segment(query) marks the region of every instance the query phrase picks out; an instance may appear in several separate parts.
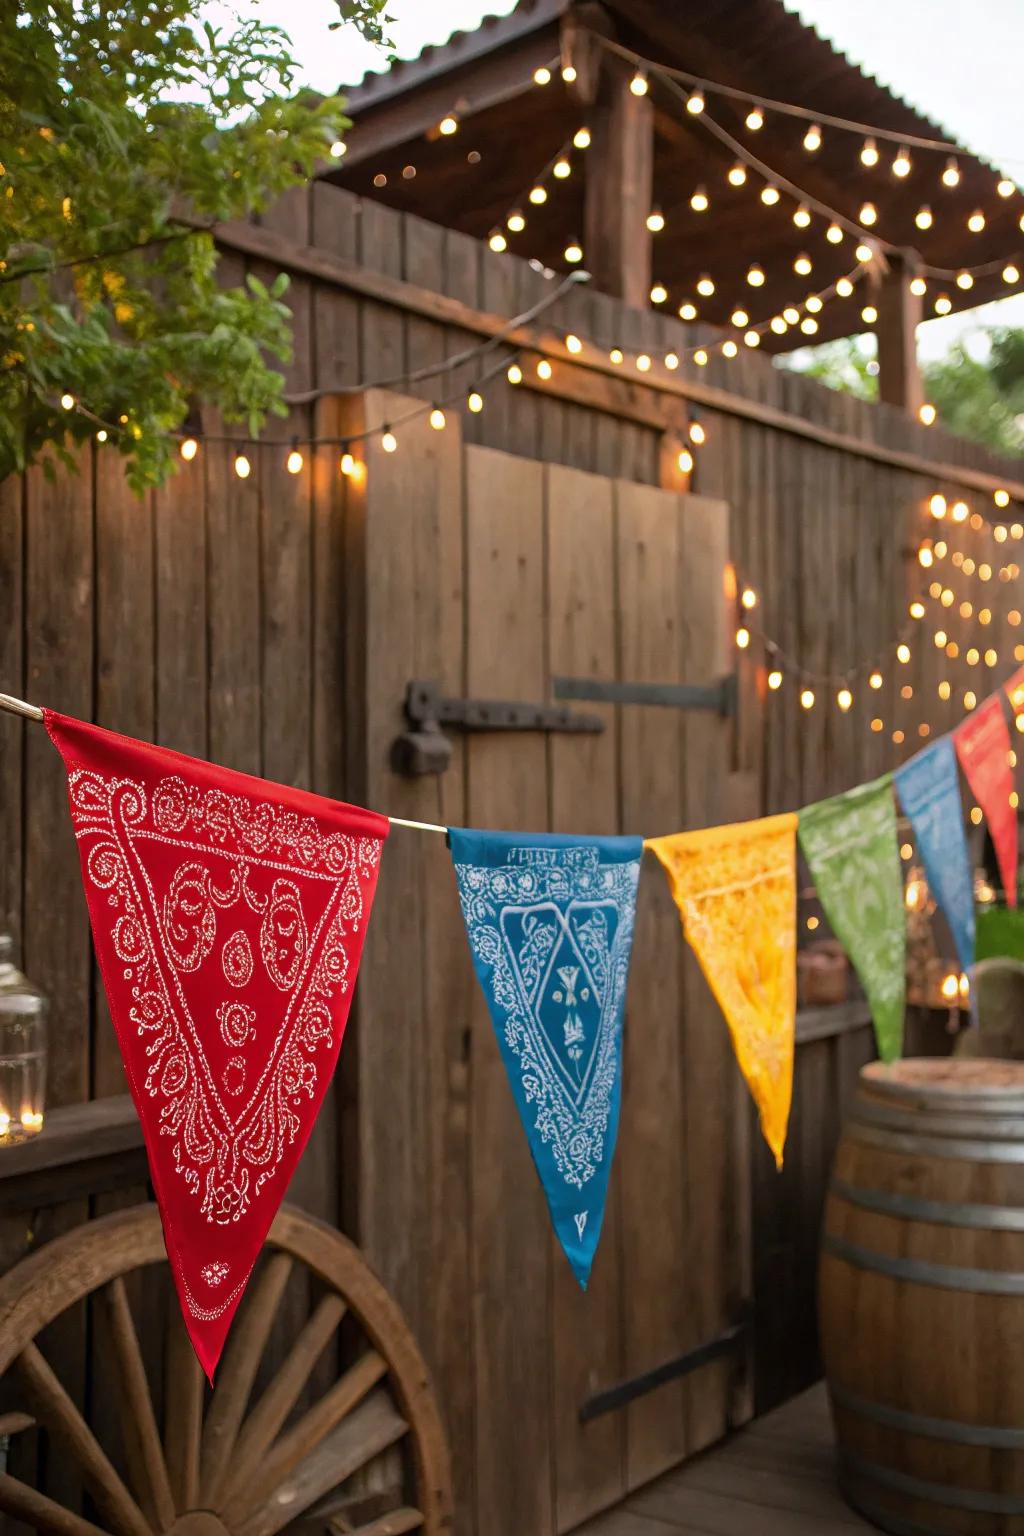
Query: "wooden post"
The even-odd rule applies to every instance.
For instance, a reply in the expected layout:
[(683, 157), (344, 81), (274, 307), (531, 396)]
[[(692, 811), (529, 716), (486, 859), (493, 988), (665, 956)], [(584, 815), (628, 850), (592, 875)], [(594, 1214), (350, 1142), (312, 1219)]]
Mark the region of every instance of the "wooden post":
[(882, 278), (878, 291), (877, 304), (878, 311), (877, 334), (879, 372), (879, 396), (882, 401), (902, 408), (916, 416), (923, 401), (923, 388), (916, 350), (916, 329), (922, 318), (922, 299), (909, 291), (913, 273), (901, 258), (892, 258), (889, 272)]
[(586, 156), (584, 259), (598, 289), (635, 307), (648, 306), (651, 282), (651, 237), (646, 221), (652, 205), (653, 113), (650, 95), (636, 96), (630, 90), (631, 71), (607, 59), (602, 72), (591, 124), (592, 141)]

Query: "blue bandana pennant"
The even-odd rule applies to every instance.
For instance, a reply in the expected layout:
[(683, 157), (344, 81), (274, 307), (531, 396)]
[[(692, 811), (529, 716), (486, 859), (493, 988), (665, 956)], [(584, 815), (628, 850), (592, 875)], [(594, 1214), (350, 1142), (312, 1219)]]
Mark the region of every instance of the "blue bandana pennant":
[(601, 1228), (619, 1114), (624, 1000), (631, 948), (642, 845), (641, 838), (587, 838), (450, 829), (449, 838), (473, 962), (491, 1014), (503, 1060), (558, 1237), (581, 1286), (586, 1287)]
[(972, 878), (964, 826), (956, 753), (952, 738), (947, 736), (936, 741), (897, 770), (894, 778), (899, 797), (913, 828), (930, 888), (949, 923), (962, 970), (970, 971), (975, 959), (975, 919)]

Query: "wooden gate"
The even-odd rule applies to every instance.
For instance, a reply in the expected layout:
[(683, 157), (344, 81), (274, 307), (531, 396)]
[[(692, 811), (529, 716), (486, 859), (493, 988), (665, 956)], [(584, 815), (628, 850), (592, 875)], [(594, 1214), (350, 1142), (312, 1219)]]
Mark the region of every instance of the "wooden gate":
[[(342, 1122), (357, 1138), (342, 1178), (351, 1203), (344, 1220), (399, 1297), (434, 1368), (455, 1454), (460, 1529), (495, 1536), (561, 1532), (714, 1439), (749, 1409), (743, 1345), (686, 1374), (680, 1358), (740, 1321), (749, 1298), (748, 1112), (722, 1019), (682, 938), (664, 877), (651, 858), (644, 861), (625, 1035), (624, 1099), (605, 1224), (589, 1290), (581, 1294), (554, 1239), (483, 1001), (474, 982), (444, 838), (397, 829), (391, 835), (358, 989), (358, 1018), (343, 1055)], [(346, 549), (346, 737), (350, 794), (397, 816), (493, 828), (653, 834), (751, 814), (731, 773), (732, 726), (711, 712), (603, 704), (603, 735), (455, 734), (452, 764), (441, 777), (400, 778), (389, 765), (408, 681), (425, 677), (455, 697), (548, 701), (556, 674), (633, 682), (710, 683), (731, 669), (727, 505), (462, 444), (457, 420), (438, 433), (421, 418), (398, 426), (411, 403), (375, 391), (348, 402), (324, 401), (319, 431), (330, 436), (395, 424), (398, 452), (385, 454), (377, 436), (363, 445), (364, 471), (337, 487)], [(621, 1386), (611, 1406), (591, 1417), (597, 1397)], [(641, 1379), (663, 1367), (659, 1386)]]

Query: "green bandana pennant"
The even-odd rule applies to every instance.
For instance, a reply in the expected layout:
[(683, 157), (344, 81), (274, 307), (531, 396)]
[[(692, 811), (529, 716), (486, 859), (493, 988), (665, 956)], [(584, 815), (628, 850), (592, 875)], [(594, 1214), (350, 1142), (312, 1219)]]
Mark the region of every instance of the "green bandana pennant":
[(834, 798), (812, 805), (799, 814), (799, 838), (827, 918), (858, 972), (871, 1009), (878, 1050), (883, 1061), (892, 1061), (901, 1055), (905, 1004), (906, 926), (895, 808), (891, 774)]

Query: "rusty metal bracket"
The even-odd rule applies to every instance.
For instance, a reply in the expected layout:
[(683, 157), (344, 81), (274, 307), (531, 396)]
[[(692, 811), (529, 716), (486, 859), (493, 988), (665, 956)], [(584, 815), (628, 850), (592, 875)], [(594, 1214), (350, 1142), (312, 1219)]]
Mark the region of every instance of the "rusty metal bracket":
[(471, 732), (504, 732), (519, 731), (579, 734), (596, 734), (605, 730), (605, 721), (599, 716), (579, 713), (557, 705), (444, 697), (434, 681), (414, 680), (408, 684), (404, 707), (410, 729), (397, 737), (392, 746), (391, 758), (393, 770), (408, 777), (443, 773), (450, 763), (452, 753), (451, 744), (440, 727)]
[(589, 701), (618, 704), (633, 704), (715, 712), (723, 718), (734, 717), (737, 711), (737, 681), (734, 674), (728, 674), (707, 685), (680, 685), (606, 681), (572, 677), (554, 677), (553, 692), (556, 699)]

